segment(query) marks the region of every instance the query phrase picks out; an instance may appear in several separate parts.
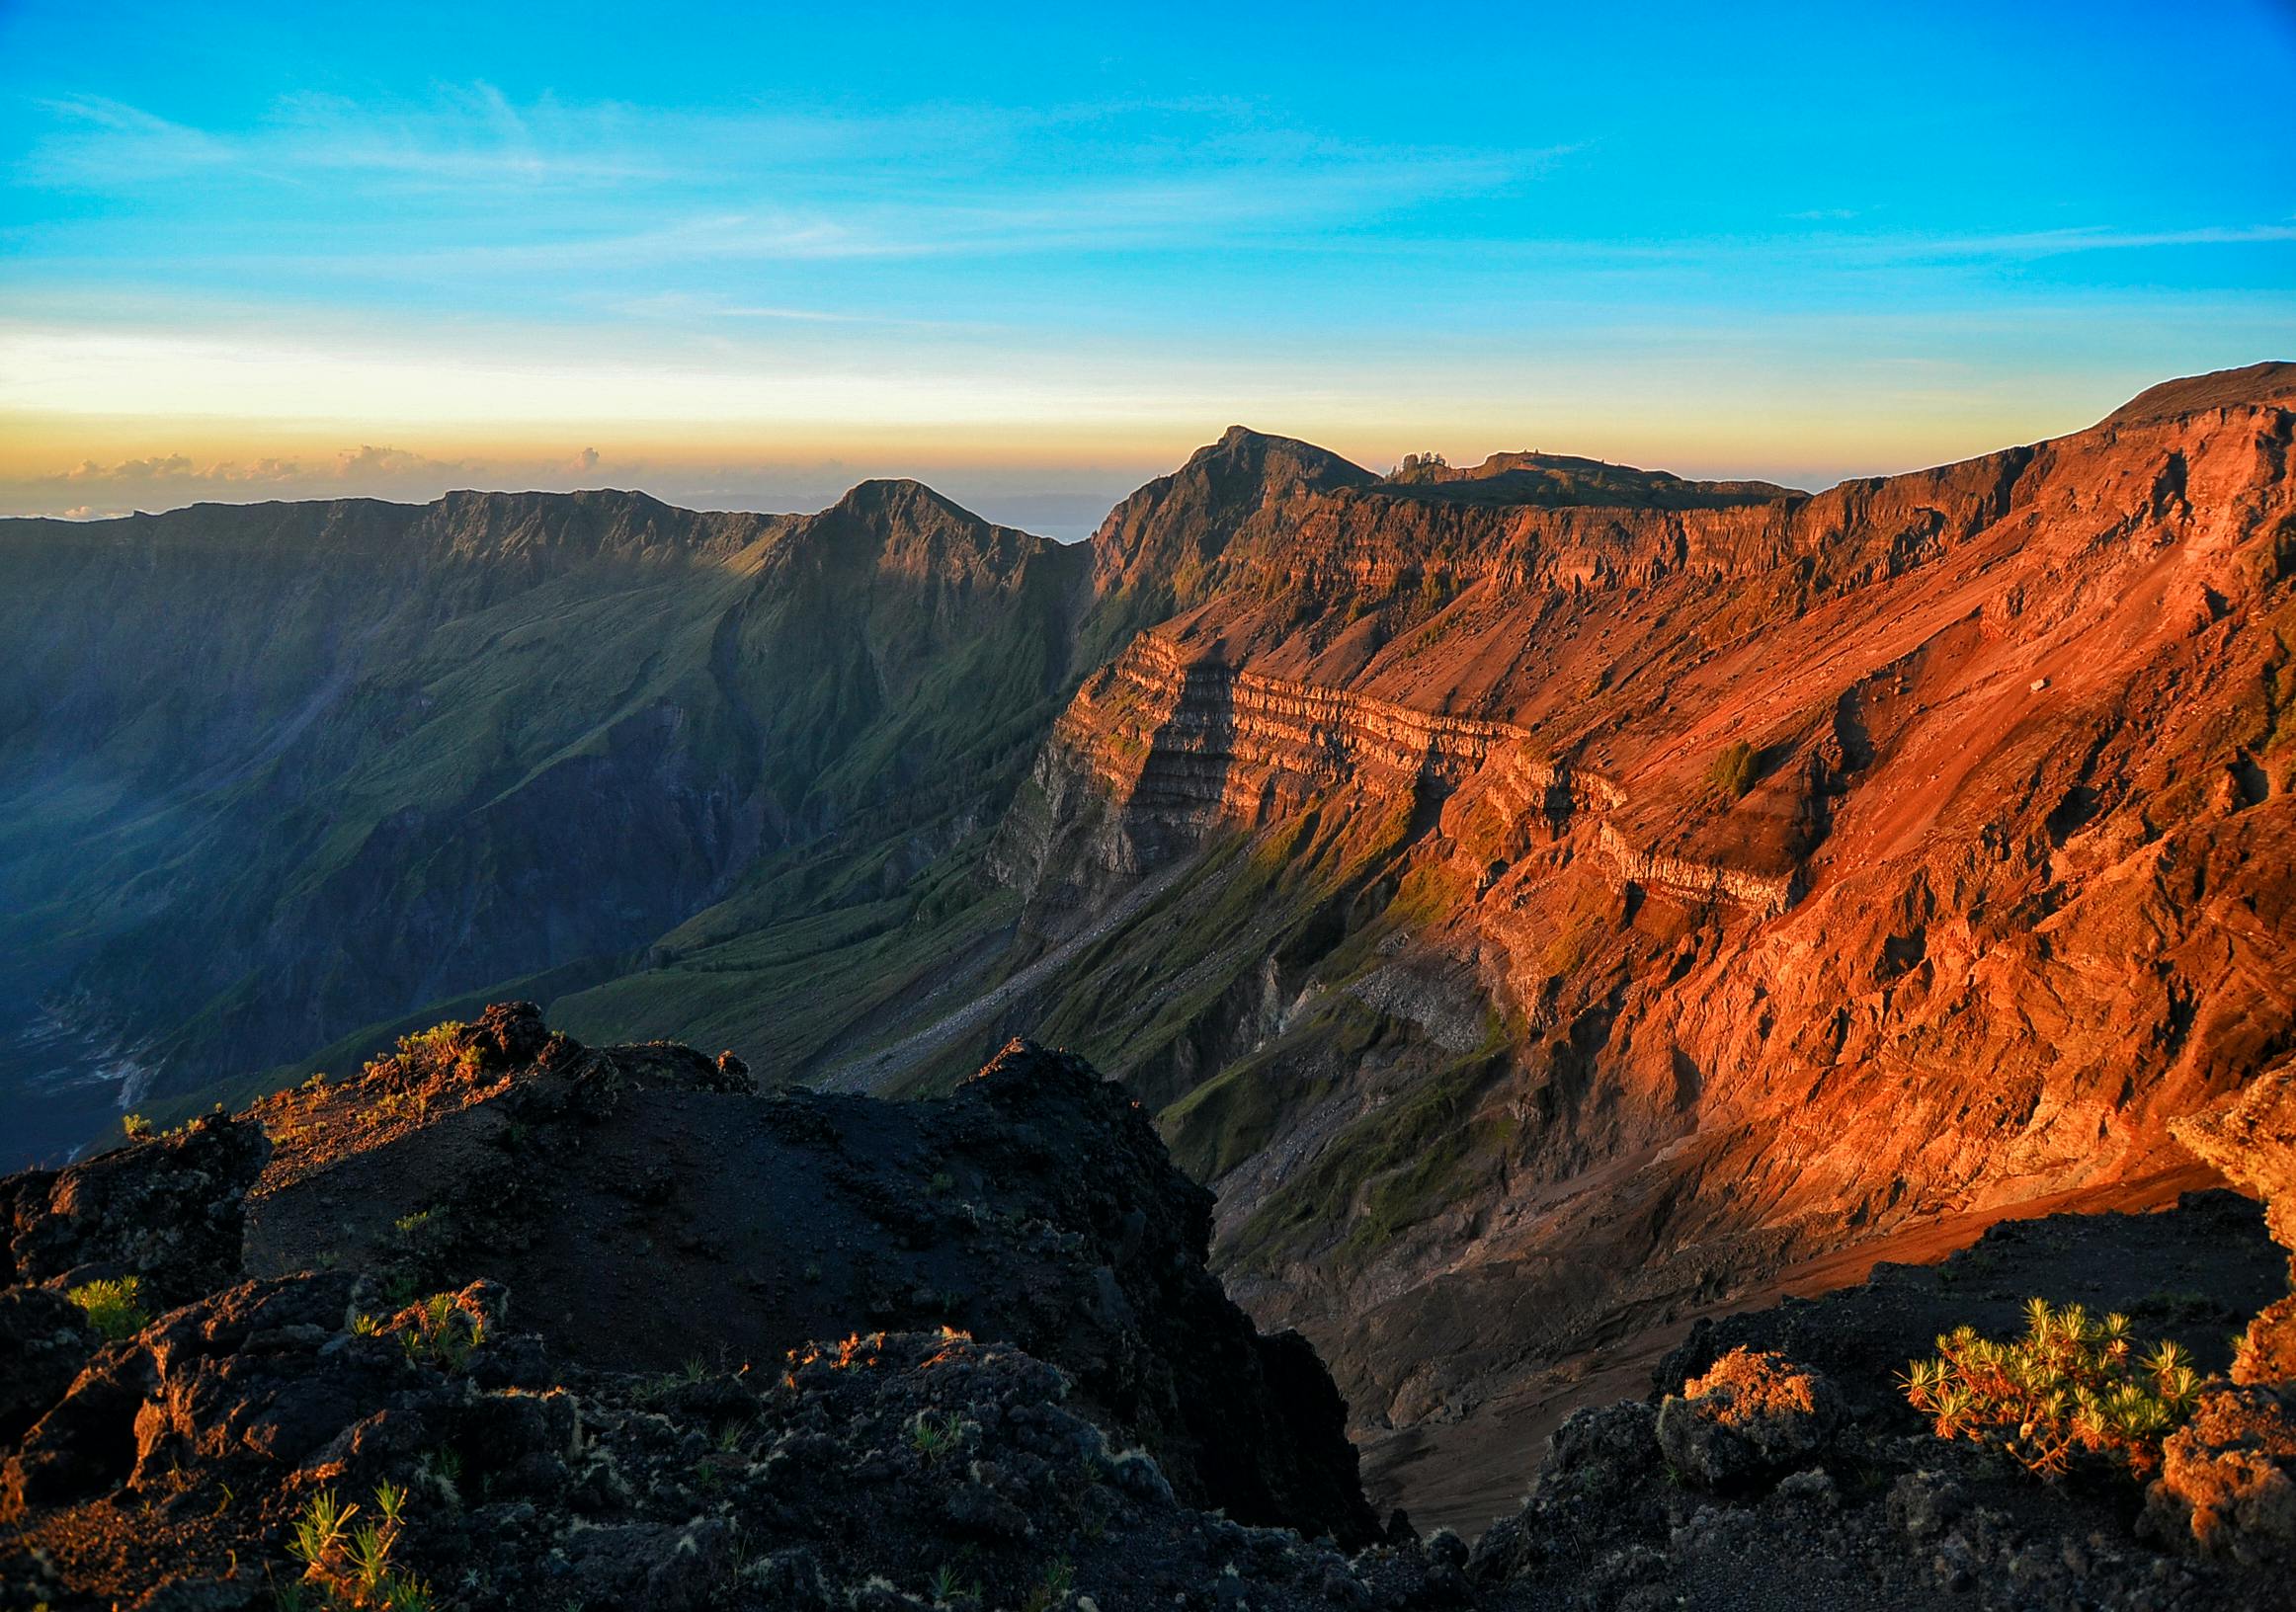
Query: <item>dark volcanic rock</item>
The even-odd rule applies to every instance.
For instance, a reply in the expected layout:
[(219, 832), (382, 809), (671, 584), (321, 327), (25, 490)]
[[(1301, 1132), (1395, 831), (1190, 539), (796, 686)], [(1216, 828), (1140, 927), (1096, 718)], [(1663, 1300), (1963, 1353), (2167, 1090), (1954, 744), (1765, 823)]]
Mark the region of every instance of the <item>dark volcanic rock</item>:
[(199, 1118), (180, 1131), (128, 1146), (60, 1171), (31, 1170), (0, 1182), (1, 1278), (10, 1283), (63, 1283), (132, 1275), (139, 1279), (150, 1307), (164, 1308), (218, 1287), (240, 1270), (244, 1195), (261, 1171), (272, 1151), (259, 1125), (217, 1114)]
[[(1153, 1453), (1183, 1501), (1359, 1545), (1375, 1534), (1345, 1429), (1346, 1408), (1312, 1349), (1296, 1334), (1261, 1335), (1206, 1269), (1212, 1197), (1178, 1170), (1139, 1105), (1076, 1059), (1017, 1042), (947, 1099), (902, 1104), (789, 1088), (762, 1097), (741, 1069), (671, 1044), (592, 1049), (542, 1031), (530, 1007), (489, 1008), (487, 1037), (536, 1050), (536, 1062), (501, 1075), (410, 1054), (351, 1084), (273, 1098), (265, 1115), (294, 1136), (254, 1203), (253, 1267), (279, 1273), (338, 1257), (430, 1290), (492, 1276), (519, 1295), (521, 1320), (566, 1356), (603, 1369), (680, 1370), (689, 1362), (759, 1366), (818, 1338), (864, 1330), (951, 1328), (1018, 1345), (1069, 1374), (1081, 1409)], [(408, 1125), (410, 1102), (439, 1117)]]
[(2249, 1566), (2283, 1569), (2296, 1561), (2296, 1413), (2285, 1395), (2250, 1385), (2204, 1395), (2188, 1424), (2165, 1441), (2162, 1474), (2149, 1489), (2145, 1521), (2165, 1539)]
[[(457, 1606), (653, 1608), (946, 1605), (1439, 1606), (1456, 1601), (1463, 1555), (1377, 1543), (1331, 1380), (1297, 1335), (1260, 1336), (1204, 1269), (1210, 1198), (1177, 1171), (1138, 1106), (1076, 1059), (1016, 1043), (950, 1099), (909, 1106), (792, 1091), (762, 1097), (740, 1067), (671, 1045), (590, 1049), (547, 1031), (531, 1006), (507, 1004), (452, 1034), (418, 1038), (351, 1084), (310, 1087), (261, 1106), (284, 1146), (254, 1190), (252, 1277), (233, 1258), (213, 1289), (100, 1348), (70, 1304), (41, 1286), (0, 1290), (0, 1344), (41, 1365), (13, 1380), (1, 1484), (0, 1606), (268, 1605), (292, 1523), (324, 1492), (379, 1515), (384, 1485), (407, 1495), (393, 1563)], [(206, 1169), (211, 1204), (182, 1202), (193, 1162), (263, 1157), (260, 1125), (215, 1123), (107, 1160), (96, 1195), (39, 1177), (7, 1182), (20, 1247), (70, 1249), (75, 1271), (124, 1205), (169, 1203), (202, 1226), (232, 1225), (255, 1169)], [(227, 1263), (210, 1248), (206, 1262), (141, 1263), (177, 1282)], [(768, 1248), (805, 1265), (775, 1282)]]
[(21, 1286), (0, 1291), (0, 1443), (13, 1441), (62, 1396), (100, 1341), (79, 1309), (55, 1289)]
[[(358, 1081), (273, 1098), (258, 1113), (282, 1137), (247, 1217), (256, 1266), (100, 1347), (51, 1286), (0, 1288), (0, 1347), (17, 1351), (0, 1432), (0, 1610), (268, 1606), (302, 1571), (287, 1544), (325, 1495), (391, 1523), (390, 1566), (453, 1608), (779, 1609), (1480, 1608), (2229, 1608), (2267, 1603), (2284, 1570), (2296, 1431), (2275, 1389), (2213, 1386), (2146, 1496), (2129, 1481), (2043, 1485), (1971, 1444), (1941, 1442), (1905, 1409), (1894, 1376), (1945, 1324), (1994, 1321), (2027, 1290), (2127, 1306), (2157, 1332), (2214, 1329), (2214, 1370), (2232, 1307), (2285, 1291), (2254, 1206), (2214, 1193), (2158, 1216), (2064, 1217), (1997, 1233), (1939, 1267), (1884, 1269), (1865, 1287), (1701, 1327), (1660, 1372), (1666, 1396), (1580, 1411), (1561, 1424), (1527, 1500), (1471, 1549), (1454, 1535), (1374, 1537), (1329, 1378), (1296, 1335), (1260, 1336), (1204, 1271), (1208, 1197), (1175, 1171), (1141, 1110), (1076, 1059), (1018, 1043), (948, 1098), (906, 1105), (797, 1091), (757, 1095), (744, 1074), (682, 1047), (583, 1048), (513, 1006), (466, 1032), (422, 1039)], [(185, 1146), (124, 1149), (99, 1175), (111, 1204), (181, 1201)], [(0, 1188), (76, 1226), (87, 1206), (46, 1177)], [(37, 1214), (16, 1221), (16, 1242), (64, 1247)]]
[(1702, 1488), (1720, 1490), (1750, 1487), (1816, 1460), (1825, 1450), (1843, 1413), (1839, 1394), (1825, 1377), (1799, 1368), (1780, 1354), (1734, 1347), (1703, 1374), (1686, 1382), (1681, 1395), (1667, 1395), (1660, 1408), (1656, 1437), (1672, 1468)]
[[(337, 1326), (349, 1284), (330, 1276), (243, 1284), (181, 1313), (88, 1374), (8, 1470), (11, 1493), (43, 1509), (24, 1536), (56, 1564), (61, 1606), (173, 1578), (182, 1595), (203, 1584), (218, 1605), (266, 1604), (256, 1566), (314, 1492), (371, 1500), (385, 1483), (406, 1491), (408, 1524), (393, 1566), (451, 1591), (453, 1606), (659, 1609), (894, 1606), (939, 1600), (953, 1606), (1097, 1605), (1434, 1606), (1448, 1604), (1442, 1568), (1412, 1550), (1377, 1549), (1352, 1559), (1332, 1546), (1187, 1510), (1153, 1459), (1070, 1408), (1065, 1374), (1012, 1347), (942, 1333), (872, 1333), (805, 1349), (780, 1372), (658, 1378), (549, 1366), (539, 1380), (507, 1388), (487, 1380), (496, 1355), (533, 1341), (489, 1336), (458, 1362), (405, 1348), (405, 1317), (370, 1334)], [(147, 1520), (101, 1565), (87, 1555), (103, 1513), (134, 1509)], [(210, 1518), (227, 1512), (233, 1527), (219, 1538)]]

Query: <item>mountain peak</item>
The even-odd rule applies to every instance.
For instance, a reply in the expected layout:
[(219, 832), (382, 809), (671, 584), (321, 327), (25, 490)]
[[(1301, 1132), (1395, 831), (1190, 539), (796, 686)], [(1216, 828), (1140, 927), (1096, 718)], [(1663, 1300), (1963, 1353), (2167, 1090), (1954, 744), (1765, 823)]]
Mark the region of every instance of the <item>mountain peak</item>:
[(923, 506), (966, 521), (987, 524), (979, 517), (961, 507), (922, 481), (907, 477), (868, 478), (852, 486), (831, 509), (855, 513), (873, 513)]
[(1270, 498), (1281, 498), (1300, 491), (1319, 492), (1353, 485), (1368, 485), (1378, 479), (1375, 474), (1332, 451), (1303, 441), (1260, 432), (1242, 425), (1230, 425), (1216, 442), (1197, 449), (1183, 466), (1181, 474), (1195, 470), (1217, 475), (1223, 471), (1264, 481)]
[(2100, 424), (2125, 425), (2156, 423), (2205, 411), (2251, 406), (2296, 403), (2296, 362), (2270, 361), (2170, 380), (2145, 389), (2109, 415)]

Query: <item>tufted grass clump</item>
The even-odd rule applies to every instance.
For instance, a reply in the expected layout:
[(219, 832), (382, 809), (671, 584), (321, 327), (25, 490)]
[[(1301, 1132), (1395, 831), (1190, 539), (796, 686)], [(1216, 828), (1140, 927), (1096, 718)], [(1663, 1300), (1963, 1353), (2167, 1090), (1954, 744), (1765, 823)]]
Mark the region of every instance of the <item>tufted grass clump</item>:
[(406, 1534), (407, 1491), (387, 1482), (373, 1491), (374, 1516), (354, 1526), (361, 1505), (343, 1502), (333, 1489), (314, 1492), (290, 1526), (287, 1550), (305, 1567), (301, 1580), (275, 1593), (280, 1607), (299, 1612), (430, 1612), (435, 1600), (426, 1583), (394, 1565), (393, 1556)]
[(957, 1446), (963, 1429), (955, 1412), (947, 1412), (937, 1419), (930, 1410), (920, 1410), (909, 1426), (910, 1443), (930, 1464)]
[(1746, 741), (1738, 740), (1727, 744), (1713, 759), (1709, 766), (1707, 776), (1709, 783), (1728, 800), (1737, 801), (1750, 792), (1756, 779), (1758, 756)]
[(413, 1308), (398, 1336), (409, 1363), (428, 1363), (450, 1372), (465, 1369), (478, 1346), (486, 1340), (484, 1320), (459, 1306), (453, 1293), (443, 1292), (432, 1295)]
[(460, 1020), (449, 1020), (422, 1031), (399, 1036), (393, 1053), (368, 1062), (363, 1071), (366, 1075), (389, 1074), (416, 1084), (439, 1076), (473, 1077), (479, 1072), (479, 1053), (461, 1038), (466, 1025)]
[(2167, 1340), (2141, 1353), (2123, 1314), (2096, 1319), (2077, 1304), (2055, 1308), (2038, 1297), (2026, 1305), (2024, 1336), (2011, 1341), (1992, 1341), (1967, 1325), (1937, 1338), (1938, 1355), (1914, 1362), (1903, 1381), (1909, 1404), (1931, 1418), (1933, 1431), (1943, 1439), (1969, 1439), (1998, 1449), (2037, 1476), (2054, 1480), (2085, 1459), (2123, 1468), (2141, 1481), (2159, 1471), (2163, 1441), (2189, 1417), (2201, 1381), (2180, 1346)]
[(69, 1289), (64, 1297), (83, 1312), (91, 1326), (108, 1341), (117, 1341), (134, 1335), (148, 1324), (149, 1316), (143, 1304), (139, 1277), (130, 1275), (114, 1280), (97, 1280)]

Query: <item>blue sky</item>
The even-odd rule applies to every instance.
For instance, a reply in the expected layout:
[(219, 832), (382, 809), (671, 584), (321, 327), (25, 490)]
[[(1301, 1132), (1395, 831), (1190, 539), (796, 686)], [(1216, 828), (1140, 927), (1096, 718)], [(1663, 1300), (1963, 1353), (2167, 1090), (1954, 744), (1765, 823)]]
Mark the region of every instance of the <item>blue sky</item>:
[(0, 3), (0, 510), (99, 513), (222, 498), (430, 494), (449, 485), (639, 485), (682, 502), (786, 508), (822, 502), (861, 473), (918, 472), (992, 515), (1073, 536), (1124, 490), (1236, 422), (1321, 441), (1374, 466), (1432, 447), (1457, 460), (1521, 445), (1815, 485), (2075, 429), (2157, 378), (2296, 353), (2296, 6), (1455, 7), (1415, 23), (1391, 8), (928, 9), (142, 5)]

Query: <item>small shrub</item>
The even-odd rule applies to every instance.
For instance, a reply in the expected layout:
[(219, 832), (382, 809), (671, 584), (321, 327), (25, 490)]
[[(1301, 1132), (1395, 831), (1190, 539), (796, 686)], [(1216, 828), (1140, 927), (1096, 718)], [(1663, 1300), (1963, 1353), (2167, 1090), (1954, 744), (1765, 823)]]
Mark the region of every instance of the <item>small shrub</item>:
[(1733, 801), (1743, 798), (1751, 790), (1756, 779), (1756, 754), (1748, 743), (1741, 740), (1726, 745), (1714, 758), (1708, 768), (1708, 782), (1727, 799)]
[(451, 1372), (465, 1369), (473, 1352), (486, 1339), (483, 1320), (458, 1306), (453, 1294), (441, 1292), (415, 1306), (400, 1334), (402, 1347), (411, 1363), (431, 1363)]
[(140, 1279), (131, 1275), (115, 1280), (96, 1280), (68, 1290), (65, 1297), (83, 1312), (91, 1325), (105, 1339), (117, 1341), (133, 1335), (148, 1324), (149, 1317), (141, 1302)]
[(426, 1030), (398, 1038), (396, 1053), (414, 1071), (420, 1073), (472, 1073), (476, 1070), (477, 1052), (458, 1039), (466, 1026), (460, 1021), (449, 1020)]
[(333, 1490), (321, 1490), (312, 1495), (290, 1527), (287, 1550), (306, 1567), (301, 1581), (289, 1592), (276, 1593), (279, 1605), (325, 1609), (329, 1612), (429, 1612), (435, 1602), (427, 1585), (393, 1564), (393, 1555), (405, 1535), (406, 1491), (385, 1482), (373, 1491), (377, 1520), (351, 1525), (361, 1506), (344, 1503)]
[(2025, 1334), (2010, 1343), (1986, 1339), (1967, 1326), (1937, 1338), (1938, 1356), (1913, 1363), (1903, 1385), (1910, 1404), (1929, 1417), (1940, 1438), (1964, 1438), (1997, 1448), (2036, 1475), (2056, 1479), (2082, 1457), (2119, 1465), (2142, 1481), (2159, 1469), (2162, 1441), (2189, 1416), (2201, 1381), (2176, 1344), (2165, 1341), (2140, 1356), (2125, 1316), (2114, 1314), (2098, 1321), (2078, 1304), (2056, 1309), (2038, 1297), (2027, 1303)]
[(982, 1594), (979, 1579), (966, 1580), (953, 1564), (943, 1563), (936, 1571), (928, 1584), (929, 1598), (936, 1604), (946, 1603), (966, 1594), (977, 1599)]
[(928, 1462), (935, 1461), (957, 1445), (961, 1426), (954, 1412), (949, 1412), (937, 1419), (930, 1410), (921, 1410), (910, 1425), (909, 1434), (912, 1445)]
[(1073, 1569), (1066, 1557), (1059, 1557), (1052, 1562), (1023, 1602), (1024, 1612), (1047, 1612), (1062, 1605), (1074, 1587), (1075, 1577)]
[(147, 1140), (154, 1135), (154, 1127), (148, 1118), (136, 1112), (129, 1112), (123, 1115), (122, 1123), (123, 1132), (126, 1138), (133, 1141)]

